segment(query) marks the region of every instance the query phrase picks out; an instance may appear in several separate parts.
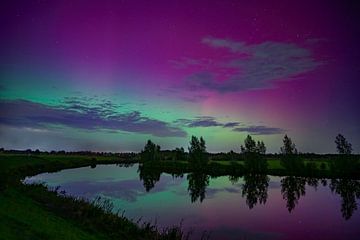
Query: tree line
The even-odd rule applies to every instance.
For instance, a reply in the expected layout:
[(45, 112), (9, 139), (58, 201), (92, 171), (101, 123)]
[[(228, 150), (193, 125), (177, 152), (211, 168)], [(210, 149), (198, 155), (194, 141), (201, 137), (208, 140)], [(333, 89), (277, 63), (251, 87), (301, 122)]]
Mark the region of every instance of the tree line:
[[(167, 152), (172, 153), (173, 159), (178, 160), (189, 160), (196, 164), (202, 164), (207, 162), (209, 155), (206, 149), (206, 143), (203, 137), (192, 136), (189, 143), (188, 152), (186, 153), (183, 147), (174, 149), (173, 151), (161, 151), (161, 147), (150, 140), (148, 140), (140, 154), (142, 160), (146, 161), (160, 159), (160, 152)], [(263, 141), (256, 141), (248, 134), (244, 141), (243, 145), (240, 146), (241, 154), (247, 156), (245, 157), (251, 156), (253, 157), (257, 155), (265, 155), (267, 149)], [(342, 134), (338, 134), (335, 139), (336, 147), (338, 154), (344, 155), (348, 155), (352, 154), (352, 144), (346, 140), (346, 139)], [(280, 154), (288, 157), (290, 156), (299, 154), (295, 144), (289, 136), (285, 135), (283, 139), (283, 145), (280, 149)], [(228, 153), (230, 159), (237, 154), (233, 150)]]

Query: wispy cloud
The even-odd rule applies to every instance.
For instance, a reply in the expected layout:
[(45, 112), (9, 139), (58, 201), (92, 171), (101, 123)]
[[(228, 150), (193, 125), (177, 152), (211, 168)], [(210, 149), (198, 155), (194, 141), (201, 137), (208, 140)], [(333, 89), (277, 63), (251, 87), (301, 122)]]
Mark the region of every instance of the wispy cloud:
[(195, 127), (216, 127), (220, 126), (228, 128), (234, 127), (239, 125), (241, 123), (237, 122), (231, 122), (223, 123), (218, 121), (215, 117), (209, 116), (200, 116), (193, 119), (179, 119), (174, 122), (177, 124), (192, 128)]
[[(268, 41), (256, 44), (248, 44), (244, 42), (239, 42), (226, 39), (222, 39), (210, 37), (205, 37), (202, 42), (210, 47), (218, 49), (221, 48), (228, 50), (231, 57), (228, 57), (220, 63), (218, 61), (218, 67), (212, 70), (201, 68), (201, 70), (193, 73), (186, 78), (184, 82), (185, 88), (192, 90), (208, 90), (223, 93), (259, 89), (270, 88), (274, 87), (274, 82), (279, 81), (287, 81), (295, 79), (299, 75), (304, 74), (314, 69), (322, 63), (315, 60), (310, 50), (291, 43)], [(218, 79), (219, 73), (219, 68), (226, 73), (225, 79)], [(188, 59), (183, 65), (187, 65), (189, 61)]]
[(222, 124), (216, 121), (217, 120), (213, 117), (207, 116), (203, 116), (201, 117), (197, 117), (194, 119), (178, 119), (176, 122), (184, 125), (188, 127), (209, 127), (222, 126)]
[(281, 128), (271, 127), (266, 126), (262, 125), (246, 125), (240, 122), (222, 122), (218, 121), (215, 117), (209, 116), (199, 116), (192, 119), (178, 119), (173, 123), (182, 127), (187, 127), (191, 128), (202, 127), (204, 128), (209, 127), (220, 127), (227, 128), (235, 132), (246, 132), (253, 135), (266, 135), (281, 134), (285, 133), (285, 130)]
[(246, 48), (246, 44), (243, 42), (238, 42), (227, 39), (223, 39), (210, 37), (206, 37), (202, 39), (202, 43), (203, 43), (215, 48), (228, 48), (230, 51), (235, 52), (240, 52), (241, 50), (243, 53)]
[(240, 132), (246, 132), (250, 134), (257, 135), (268, 135), (281, 134), (285, 133), (285, 130), (281, 128), (269, 127), (261, 125), (257, 126), (238, 127), (233, 129), (233, 131)]
[(187, 135), (185, 131), (166, 122), (143, 116), (139, 111), (134, 111), (123, 113), (116, 112), (116, 105), (110, 102), (106, 102), (90, 105), (80, 99), (73, 99), (65, 99), (63, 105), (59, 106), (54, 106), (23, 100), (0, 100), (0, 108), (1, 114), (0, 119), (0, 123), (13, 126), (22, 127), (46, 128), (50, 125), (61, 125), (76, 128), (90, 130), (118, 130), (137, 133), (150, 134), (161, 137), (184, 137)]
[(223, 127), (227, 128), (231, 128), (239, 126), (241, 124), (238, 122), (230, 122), (223, 124)]

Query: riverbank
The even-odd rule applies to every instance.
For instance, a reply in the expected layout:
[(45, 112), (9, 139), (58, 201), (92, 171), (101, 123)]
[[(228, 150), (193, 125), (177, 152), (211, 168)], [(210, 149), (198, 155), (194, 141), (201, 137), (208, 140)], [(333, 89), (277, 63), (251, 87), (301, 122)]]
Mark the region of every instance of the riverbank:
[[(118, 214), (111, 213), (112, 207), (110, 203), (99, 199), (95, 202), (90, 203), (80, 199), (75, 199), (65, 195), (55, 189), (50, 190), (41, 185), (23, 185), (21, 181), (24, 177), (38, 174), (44, 172), (53, 172), (65, 169), (89, 166), (94, 167), (98, 164), (125, 164), (140, 162), (136, 155), (129, 157), (94, 155), (48, 154), (43, 153), (35, 154), (22, 154), (0, 153), (0, 235), (6, 239), (185, 239), (184, 233), (177, 227), (160, 230), (150, 224), (141, 224), (135, 223)], [(327, 178), (346, 178), (359, 179), (359, 156), (352, 156), (348, 158), (341, 157), (301, 158), (304, 168), (292, 170), (286, 169), (281, 162), (281, 158), (263, 156), (267, 163), (267, 169), (260, 174), (283, 176), (288, 175), (297, 176)], [(141, 164), (140, 174), (145, 179), (149, 173), (152, 178), (155, 174), (159, 176), (163, 172), (174, 174), (183, 174), (198, 171), (189, 161), (157, 160), (155, 161), (146, 161)], [(224, 175), (237, 176), (243, 176), (252, 172), (247, 167), (245, 161), (212, 160), (201, 168), (201, 173), (216, 177)]]
[(115, 157), (99, 156), (90, 156), (34, 154), (0, 154), (0, 180), (1, 184), (0, 197), (0, 238), (9, 240), (14, 239), (125, 239), (185, 239), (181, 230), (177, 227), (160, 230), (148, 223), (134, 223), (121, 215), (112, 213), (112, 207), (110, 203), (99, 199), (91, 203), (80, 199), (76, 199), (57, 192), (56, 189), (50, 190), (41, 185), (23, 185), (20, 181), (23, 177), (40, 173), (57, 171), (64, 169), (102, 164), (126, 163), (130, 161)]

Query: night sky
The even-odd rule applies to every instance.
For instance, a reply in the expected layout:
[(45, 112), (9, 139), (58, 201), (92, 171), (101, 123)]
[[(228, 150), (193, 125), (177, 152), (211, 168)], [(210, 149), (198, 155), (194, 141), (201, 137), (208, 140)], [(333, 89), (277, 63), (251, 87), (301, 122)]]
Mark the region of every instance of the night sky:
[(0, 147), (11, 149), (121, 151), (140, 151), (148, 138), (165, 148), (187, 147), (191, 135), (204, 136), (210, 152), (238, 150), (247, 133), (257, 140), (264, 140), (269, 152), (279, 152), (284, 134), (289, 134), (301, 152), (334, 153), (336, 149), (334, 142), (336, 134), (341, 133), (351, 142), (356, 153), (360, 153), (360, 6), (349, 1), (147, 1), (8, 1), (0, 2)]

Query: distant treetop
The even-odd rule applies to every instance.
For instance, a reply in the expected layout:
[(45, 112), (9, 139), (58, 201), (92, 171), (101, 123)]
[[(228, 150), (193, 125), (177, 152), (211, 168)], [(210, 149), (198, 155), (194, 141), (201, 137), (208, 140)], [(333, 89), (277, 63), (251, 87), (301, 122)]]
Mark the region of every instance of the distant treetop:
[(289, 138), (286, 134), (283, 139), (283, 147), (280, 148), (280, 152), (285, 155), (295, 154), (299, 153), (298, 152), (295, 145), (292, 141), (291, 138)]
[(337, 152), (340, 154), (351, 154), (352, 152), (352, 144), (348, 142), (344, 136), (340, 134), (339, 133), (336, 137), (335, 141), (337, 149)]

